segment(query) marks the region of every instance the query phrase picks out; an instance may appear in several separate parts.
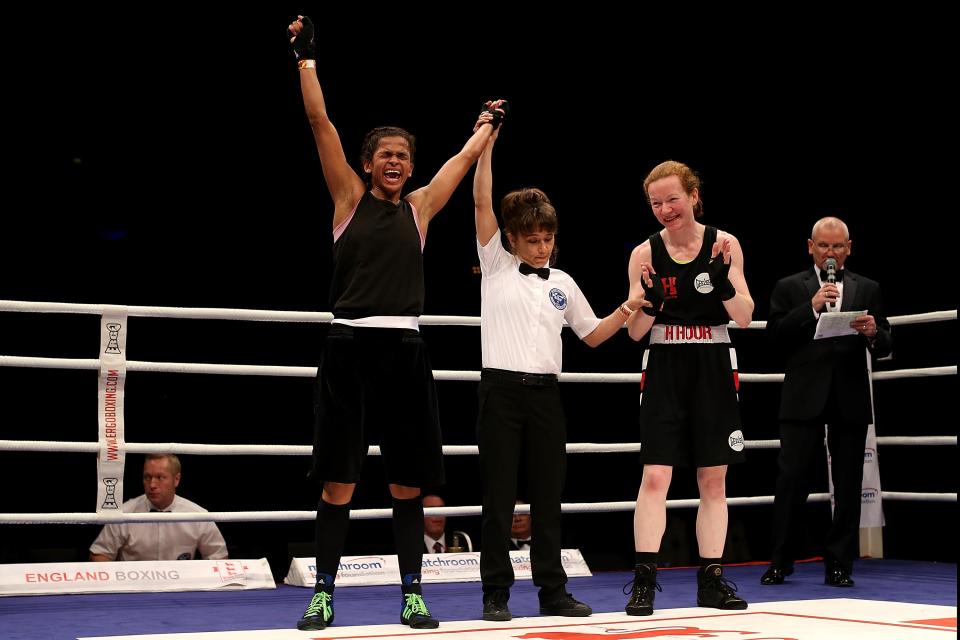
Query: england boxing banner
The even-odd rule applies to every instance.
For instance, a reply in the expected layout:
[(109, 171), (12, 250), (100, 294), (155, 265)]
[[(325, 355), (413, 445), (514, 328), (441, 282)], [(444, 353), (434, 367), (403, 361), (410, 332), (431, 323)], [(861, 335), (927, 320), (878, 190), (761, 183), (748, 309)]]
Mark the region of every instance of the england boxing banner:
[(54, 594), (189, 591), (268, 589), (277, 588), (266, 557), (256, 560), (215, 560), (92, 562), (17, 564), (0, 564), (0, 596)]

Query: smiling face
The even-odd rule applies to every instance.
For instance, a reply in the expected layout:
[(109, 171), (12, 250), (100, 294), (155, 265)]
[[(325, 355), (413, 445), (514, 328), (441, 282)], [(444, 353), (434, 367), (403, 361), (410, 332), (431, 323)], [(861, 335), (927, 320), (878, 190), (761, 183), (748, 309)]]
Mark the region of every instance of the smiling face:
[(379, 198), (394, 201), (399, 201), (400, 193), (405, 182), (412, 174), (413, 166), (411, 149), (409, 144), (405, 138), (398, 136), (388, 136), (380, 139), (369, 160), (364, 160), (363, 167), (365, 173), (369, 175), (372, 193)]
[(690, 194), (686, 192), (679, 177), (674, 174), (651, 182), (647, 188), (647, 195), (654, 214), (660, 223), (668, 230), (675, 230), (695, 220), (694, 210), (699, 200), (699, 190), (694, 188)]

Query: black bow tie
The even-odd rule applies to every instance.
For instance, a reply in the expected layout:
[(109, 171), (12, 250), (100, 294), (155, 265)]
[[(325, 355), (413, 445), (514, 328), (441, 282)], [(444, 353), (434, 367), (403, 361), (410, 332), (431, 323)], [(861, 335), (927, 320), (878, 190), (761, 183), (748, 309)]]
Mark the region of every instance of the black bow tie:
[[(844, 270), (840, 269), (835, 272), (835, 282), (839, 283), (843, 281)], [(822, 282), (828, 282), (828, 275), (826, 270), (820, 269), (820, 277)]]
[(526, 546), (530, 546), (531, 539), (529, 538), (527, 539), (517, 539), (515, 542), (518, 548), (519, 547)]
[(524, 275), (537, 274), (542, 280), (547, 280), (549, 277), (550, 269), (545, 267), (543, 268), (535, 268), (526, 263), (521, 261), (519, 265), (519, 272)]

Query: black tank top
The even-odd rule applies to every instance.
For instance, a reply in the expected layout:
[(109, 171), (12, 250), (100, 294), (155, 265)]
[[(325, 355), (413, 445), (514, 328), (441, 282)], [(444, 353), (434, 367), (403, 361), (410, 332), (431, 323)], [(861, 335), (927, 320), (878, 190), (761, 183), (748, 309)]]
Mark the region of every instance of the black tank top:
[(711, 285), (707, 269), (713, 244), (717, 237), (717, 229), (706, 225), (701, 250), (691, 262), (684, 264), (677, 263), (669, 255), (659, 232), (649, 236), (653, 267), (664, 286), (665, 300), (663, 309), (656, 317), (655, 324), (700, 325), (726, 325), (730, 319), (718, 292)]
[(367, 190), (361, 199), (352, 218), (339, 238), (335, 241), (333, 249), (334, 266), (331, 286), (330, 301), (335, 318), (355, 319), (370, 316), (418, 316), (422, 314), (424, 301), (424, 276), (420, 234), (410, 204), (403, 199), (397, 204), (377, 198)]

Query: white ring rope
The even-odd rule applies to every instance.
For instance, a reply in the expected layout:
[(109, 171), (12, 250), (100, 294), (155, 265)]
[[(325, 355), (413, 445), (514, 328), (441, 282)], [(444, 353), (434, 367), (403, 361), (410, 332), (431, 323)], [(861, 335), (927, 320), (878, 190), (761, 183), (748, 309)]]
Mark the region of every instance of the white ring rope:
[[(299, 456), (312, 455), (311, 445), (239, 445), (175, 443), (135, 443), (125, 442), (128, 453), (141, 454), (162, 452), (180, 454), (215, 455), (260, 455)], [(94, 442), (47, 441), (35, 440), (0, 440), (0, 451), (18, 451), (76, 453), (98, 453), (100, 444)], [(958, 436), (890, 436), (877, 438), (877, 444), (908, 446), (940, 446), (957, 445)], [(590, 453), (632, 453), (641, 451), (641, 443), (567, 443), (566, 450), (569, 454)], [(478, 455), (478, 445), (443, 445), (443, 455), (459, 456)], [(745, 440), (745, 447), (749, 449), (776, 449), (781, 445), (778, 439), (765, 440)], [(367, 455), (377, 456), (381, 455), (380, 446), (370, 446)]]
[[(316, 511), (256, 511), (242, 512), (225, 512), (149, 513), (118, 513), (104, 514), (84, 513), (0, 514), (0, 524), (102, 524), (126, 522), (254, 522), (277, 521), (313, 521), (316, 516)], [(636, 508), (635, 500), (591, 503), (565, 503), (561, 505), (563, 513), (629, 512)], [(934, 502), (957, 502), (957, 493), (935, 493), (889, 492), (885, 491), (880, 493), (883, 499)], [(424, 508), (425, 515), (468, 516), (481, 515), (481, 506), (463, 506), (459, 507)], [(391, 518), (393, 514), (390, 508), (350, 510), (350, 520), (386, 519)], [(727, 497), (728, 506), (773, 505), (774, 496), (755, 496), (751, 497)], [(667, 508), (694, 508), (699, 506), (699, 499), (667, 500)], [(808, 502), (826, 502), (830, 500), (828, 492), (809, 495)], [(529, 505), (517, 505), (517, 513), (528, 513)]]
[[(47, 523), (99, 524), (125, 522), (174, 522), (207, 521), (228, 522), (314, 520), (316, 511), (251, 511), (247, 512), (159, 513), (92, 513), (0, 514), (0, 523), (28, 524)], [(212, 308), (182, 308), (133, 306), (122, 308), (126, 316), (310, 323), (331, 322), (332, 314), (325, 312), (310, 312)], [(250, 375), (292, 377), (316, 377), (317, 367), (125, 361), (126, 371), (230, 375)], [(125, 450), (132, 453), (166, 452), (217, 455), (310, 455), (313, 447), (298, 445), (216, 445), (173, 443), (123, 443)], [(102, 315), (115, 306), (84, 304), (32, 302), (0, 300), (0, 311)], [(102, 366), (99, 359), (21, 357), (0, 355), (0, 366), (18, 367), (97, 370)], [(0, 440), (0, 451), (99, 452), (100, 443), (76, 442)], [(564, 373), (559, 376), (562, 382), (639, 383), (641, 375), (634, 373)], [(874, 380), (957, 375), (956, 365), (876, 372), (872, 375)], [(619, 453), (640, 451), (640, 443), (568, 443), (568, 453)], [(562, 504), (564, 514), (635, 510), (635, 501)], [(904, 445), (957, 445), (957, 436), (877, 437), (877, 444)], [(957, 502), (957, 493), (883, 492), (882, 499), (942, 502)], [(895, 326), (957, 319), (957, 310), (891, 317), (889, 322)], [(450, 316), (420, 316), (420, 325), (480, 326), (480, 317)], [(481, 515), (481, 506), (425, 508), (426, 515)], [(433, 373), (436, 380), (479, 381), (480, 371), (437, 371)], [(350, 519), (383, 519), (392, 517), (392, 509), (360, 509), (351, 511)], [(773, 504), (774, 496), (728, 497), (728, 505)], [(742, 382), (781, 382), (785, 375), (740, 373), (739, 377)], [(447, 445), (442, 448), (445, 455), (478, 455), (478, 446)], [(747, 441), (744, 445), (753, 449), (779, 448), (779, 439)], [(699, 499), (667, 500), (668, 508), (691, 508), (699, 505)], [(810, 494), (808, 502), (829, 501), (829, 493)], [(750, 322), (749, 329), (765, 329), (766, 321)], [(373, 446), (368, 453), (379, 456), (379, 447)], [(526, 512), (529, 507), (519, 506), (517, 512)]]
[[(316, 377), (317, 367), (196, 363), (171, 363), (128, 360), (126, 364), (128, 372), (174, 373), (290, 377)], [(101, 367), (99, 359), (78, 359), (10, 356), (0, 355), (0, 366), (16, 367), (97, 370)], [(565, 382), (600, 383), (640, 383), (640, 373), (561, 373), (558, 380)], [(957, 374), (957, 365), (906, 369), (872, 373), (875, 380), (945, 376)], [(480, 371), (450, 370), (434, 370), (434, 378), (439, 381), (480, 381)], [(739, 373), (740, 382), (783, 382), (784, 374), (761, 374)]]
[[(334, 316), (328, 312), (313, 312), (218, 308), (193, 308), (142, 306), (125, 306), (127, 316), (144, 317), (290, 322), (330, 322)], [(110, 305), (0, 300), (0, 311), (102, 315)], [(957, 310), (949, 310), (891, 317), (889, 320), (892, 326), (951, 320), (957, 320)], [(420, 325), (439, 325), (480, 326), (480, 318), (472, 316), (426, 315), (419, 317)], [(752, 321), (748, 329), (764, 329), (767, 321)], [(732, 321), (728, 326), (737, 327)]]

